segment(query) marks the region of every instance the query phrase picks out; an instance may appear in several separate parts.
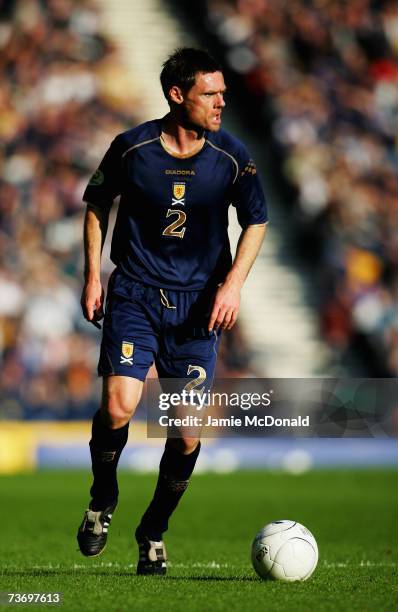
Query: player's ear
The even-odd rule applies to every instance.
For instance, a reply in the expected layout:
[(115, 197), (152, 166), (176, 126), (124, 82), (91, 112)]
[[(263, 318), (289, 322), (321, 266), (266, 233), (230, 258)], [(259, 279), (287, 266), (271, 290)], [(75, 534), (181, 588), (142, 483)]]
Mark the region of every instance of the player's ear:
[(184, 98), (183, 93), (181, 88), (175, 85), (174, 85), (170, 88), (169, 95), (169, 101), (177, 104), (181, 104), (183, 102)]

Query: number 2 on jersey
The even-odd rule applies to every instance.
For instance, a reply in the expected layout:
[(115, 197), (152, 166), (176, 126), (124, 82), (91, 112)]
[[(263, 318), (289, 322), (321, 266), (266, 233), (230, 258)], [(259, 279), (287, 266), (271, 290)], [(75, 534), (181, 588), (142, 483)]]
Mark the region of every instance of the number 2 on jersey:
[(166, 218), (172, 215), (177, 215), (177, 219), (176, 219), (169, 225), (163, 230), (163, 235), (176, 237), (183, 238), (185, 233), (186, 228), (185, 227), (179, 230), (177, 229), (185, 223), (186, 219), (186, 214), (182, 210), (174, 209), (168, 209), (166, 214)]

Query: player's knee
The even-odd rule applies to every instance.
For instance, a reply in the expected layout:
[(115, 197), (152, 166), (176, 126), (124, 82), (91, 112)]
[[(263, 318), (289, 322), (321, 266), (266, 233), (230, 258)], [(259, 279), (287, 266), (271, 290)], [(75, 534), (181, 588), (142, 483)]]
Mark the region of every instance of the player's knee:
[(131, 418), (133, 414), (134, 410), (128, 405), (124, 403), (117, 398), (111, 396), (105, 406), (103, 404), (103, 411), (108, 424), (112, 429), (116, 429), (124, 426)]
[(111, 388), (105, 385), (103, 393), (101, 410), (110, 427), (114, 429), (122, 427), (129, 422), (135, 411), (140, 397), (137, 394), (123, 388), (115, 386)]
[(189, 454), (193, 452), (197, 447), (199, 443), (199, 438), (182, 436), (178, 438), (169, 439), (169, 443), (177, 450), (183, 454)]

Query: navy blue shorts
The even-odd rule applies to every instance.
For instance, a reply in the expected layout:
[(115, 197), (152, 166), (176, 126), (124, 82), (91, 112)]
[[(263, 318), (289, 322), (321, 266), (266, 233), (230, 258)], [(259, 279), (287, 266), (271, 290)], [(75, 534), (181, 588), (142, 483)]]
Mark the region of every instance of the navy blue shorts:
[(164, 290), (135, 281), (116, 270), (111, 275), (108, 287), (100, 357), (98, 371), (99, 376), (121, 375), (135, 378), (144, 381), (151, 365), (155, 362), (159, 378), (191, 378), (196, 379), (205, 377), (207, 385), (211, 385), (215, 368), (220, 333), (208, 331), (208, 324), (216, 289), (197, 291), (178, 291)]

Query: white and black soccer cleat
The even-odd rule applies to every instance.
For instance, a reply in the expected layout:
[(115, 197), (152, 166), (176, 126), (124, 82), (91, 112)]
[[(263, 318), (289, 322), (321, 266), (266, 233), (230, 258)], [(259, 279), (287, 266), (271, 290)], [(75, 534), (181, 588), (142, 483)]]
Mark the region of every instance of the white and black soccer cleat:
[(153, 541), (145, 536), (142, 536), (136, 532), (136, 539), (139, 550), (139, 558), (136, 571), (137, 575), (165, 575), (167, 570), (167, 558), (166, 549), (163, 541)]
[(112, 516), (116, 506), (111, 506), (101, 511), (94, 511), (90, 509), (86, 510), (84, 517), (77, 534), (77, 539), (81, 553), (87, 557), (97, 556), (102, 553), (106, 545), (108, 532)]

